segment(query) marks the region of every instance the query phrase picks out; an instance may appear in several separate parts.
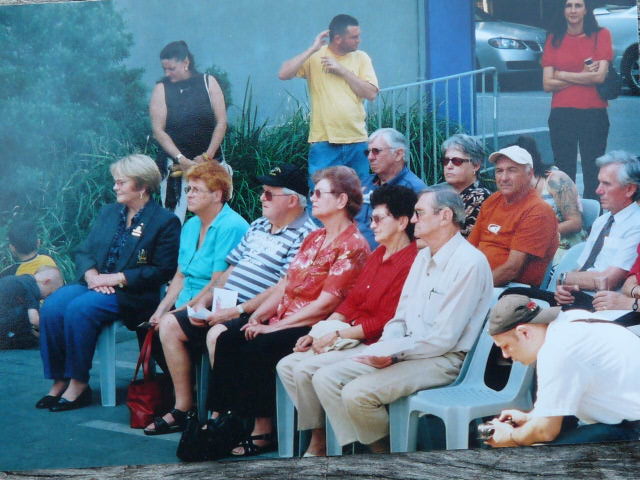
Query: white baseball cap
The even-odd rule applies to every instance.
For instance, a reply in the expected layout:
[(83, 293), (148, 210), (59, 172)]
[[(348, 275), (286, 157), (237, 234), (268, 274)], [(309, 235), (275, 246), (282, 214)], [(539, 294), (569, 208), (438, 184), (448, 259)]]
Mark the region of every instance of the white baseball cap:
[(516, 163), (523, 165), (529, 165), (533, 168), (533, 161), (531, 156), (528, 151), (518, 146), (514, 145), (512, 146), (506, 147), (496, 152), (492, 153), (489, 157), (489, 162), (495, 163), (499, 157), (504, 156), (508, 158)]

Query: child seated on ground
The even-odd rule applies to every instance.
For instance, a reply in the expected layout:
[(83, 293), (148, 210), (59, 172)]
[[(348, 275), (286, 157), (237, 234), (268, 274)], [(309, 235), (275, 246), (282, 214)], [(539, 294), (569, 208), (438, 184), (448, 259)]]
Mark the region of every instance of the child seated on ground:
[(48, 296), (63, 285), (63, 278), (58, 268), (42, 265), (34, 275), (11, 275), (0, 278), (0, 349), (32, 348), (38, 344), (37, 339), (39, 335), (39, 313), (40, 301)]
[(29, 220), (20, 219), (22, 220), (15, 220), (10, 227), (8, 232), (9, 248), (13, 257), (18, 261), (0, 272), (0, 277), (4, 277), (10, 275), (16, 275), (35, 274), (38, 269), (43, 266), (58, 267), (50, 256), (37, 253), (40, 246), (40, 241), (38, 237), (36, 224)]

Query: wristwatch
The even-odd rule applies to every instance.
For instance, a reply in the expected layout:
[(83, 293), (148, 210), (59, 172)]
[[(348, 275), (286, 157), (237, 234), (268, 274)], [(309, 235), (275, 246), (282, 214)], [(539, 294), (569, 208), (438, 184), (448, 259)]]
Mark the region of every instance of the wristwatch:
[(241, 315), (245, 313), (245, 312), (244, 308), (242, 304), (238, 304), (236, 307), (237, 312)]
[(175, 161), (179, 162), (180, 160), (180, 159), (184, 158), (184, 155), (181, 153), (180, 152), (177, 156), (176, 154)]

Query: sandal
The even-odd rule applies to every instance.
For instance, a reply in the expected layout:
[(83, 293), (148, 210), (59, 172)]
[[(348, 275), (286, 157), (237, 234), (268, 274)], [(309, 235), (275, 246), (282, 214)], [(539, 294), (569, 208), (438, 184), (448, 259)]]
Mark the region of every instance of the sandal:
[[(252, 435), (248, 438), (244, 440), (235, 448), (242, 447), (244, 451), (243, 453), (237, 453), (231, 452), (232, 456), (245, 456), (243, 457), (253, 456), (275, 450), (277, 443), (273, 434), (274, 433), (264, 433), (266, 434)], [(256, 440), (263, 440), (269, 442), (265, 445), (261, 446), (256, 445), (253, 441)]]
[(173, 408), (169, 413), (173, 416), (174, 420), (172, 423), (168, 423), (164, 418), (160, 416), (153, 419), (154, 430), (146, 429), (143, 430), (144, 434), (149, 436), (173, 433), (183, 431), (186, 424), (187, 412)]

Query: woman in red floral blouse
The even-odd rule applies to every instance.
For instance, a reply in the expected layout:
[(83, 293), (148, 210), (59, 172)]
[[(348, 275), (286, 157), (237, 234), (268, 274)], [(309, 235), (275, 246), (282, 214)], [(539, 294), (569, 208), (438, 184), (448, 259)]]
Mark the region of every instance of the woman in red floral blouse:
[(285, 277), (274, 287), (267, 292), (258, 309), (249, 317), (245, 315), (221, 325), (226, 329), (217, 339), (214, 364), (209, 389), (208, 407), (216, 413), (232, 410), (242, 416), (255, 418), (253, 433), (231, 453), (235, 455), (256, 455), (274, 446), (271, 418), (275, 408), (275, 365), (283, 357), (291, 352), (298, 338), (309, 332), (311, 326), (331, 313), (345, 297), (355, 282), (370, 252), (366, 241), (359, 232), (353, 220), (362, 203), (361, 187), (357, 176), (351, 168), (340, 166), (319, 171), (314, 175), (315, 189), (311, 194), (314, 215), (325, 226), (313, 232), (304, 240)]
[(381, 244), (368, 259), (354, 287), (338, 308), (325, 322), (321, 322), (311, 333), (300, 338), (294, 348), (294, 353), (283, 358), (277, 365), (277, 371), (289, 395), (298, 408), (298, 430), (313, 430), (306, 456), (326, 455), (323, 411), (312, 383), (313, 375), (321, 367), (337, 362), (353, 355), (368, 344), (376, 342), (380, 337), (384, 326), (394, 315), (404, 282), (417, 253), (416, 243), (413, 239), (413, 225), (410, 221), (418, 197), (412, 189), (398, 185), (383, 185), (372, 193), (370, 201), (373, 209), (370, 221), (376, 242)]

